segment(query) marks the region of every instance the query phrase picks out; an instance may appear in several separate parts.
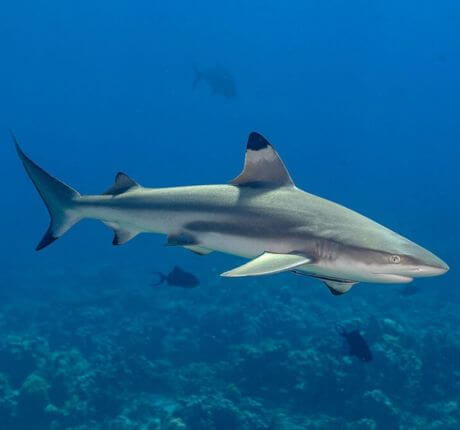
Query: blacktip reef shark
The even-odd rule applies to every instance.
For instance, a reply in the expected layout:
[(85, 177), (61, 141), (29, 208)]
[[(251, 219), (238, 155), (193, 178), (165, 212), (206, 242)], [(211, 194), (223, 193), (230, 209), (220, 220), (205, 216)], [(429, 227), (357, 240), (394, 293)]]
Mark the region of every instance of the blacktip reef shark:
[(167, 235), (166, 245), (184, 247), (201, 255), (217, 251), (251, 259), (247, 263), (220, 275), (226, 277), (239, 277), (267, 275), (283, 272), (291, 272), (320, 278), (334, 295), (344, 294), (357, 282), (390, 283), (407, 283), (418, 277), (441, 275), (449, 269), (443, 261), (422, 247), (362, 215), (335, 203), (303, 191), (296, 187), (277, 152), (265, 138), (256, 132), (249, 134), (243, 172), (228, 184), (161, 188), (145, 188), (122, 172), (118, 173), (112, 187), (100, 195), (83, 195), (46, 172), (26, 156), (13, 136), (20, 159), (48, 209), (51, 219), (49, 227), (36, 249), (41, 250), (55, 241), (81, 219), (88, 218), (100, 220), (114, 231), (113, 245), (124, 244), (140, 233), (162, 233)]

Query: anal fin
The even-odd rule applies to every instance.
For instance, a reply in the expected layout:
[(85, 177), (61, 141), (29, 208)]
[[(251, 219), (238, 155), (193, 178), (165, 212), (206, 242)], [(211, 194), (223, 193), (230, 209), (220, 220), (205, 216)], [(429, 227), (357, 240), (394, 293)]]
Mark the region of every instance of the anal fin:
[(123, 228), (118, 225), (118, 223), (104, 221), (104, 224), (111, 228), (114, 232), (114, 235), (112, 243), (115, 246), (124, 244), (139, 234), (141, 232)]
[(302, 265), (310, 263), (311, 259), (305, 256), (294, 254), (283, 254), (266, 252), (258, 257), (232, 270), (222, 273), (221, 276), (226, 277), (237, 277), (254, 276), (274, 274), (291, 270)]

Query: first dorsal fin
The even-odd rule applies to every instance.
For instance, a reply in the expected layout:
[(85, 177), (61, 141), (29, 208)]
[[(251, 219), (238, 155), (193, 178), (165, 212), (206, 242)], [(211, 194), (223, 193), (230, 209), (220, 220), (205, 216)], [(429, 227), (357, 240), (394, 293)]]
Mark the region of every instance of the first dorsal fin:
[(229, 182), (234, 185), (245, 186), (268, 186), (270, 187), (295, 186), (284, 164), (278, 154), (269, 142), (263, 136), (256, 132), (251, 132), (248, 139), (244, 167), (240, 175)]
[(107, 195), (118, 195), (123, 193), (133, 188), (141, 186), (137, 182), (130, 178), (129, 176), (122, 172), (118, 172), (115, 179), (115, 183), (107, 190), (102, 194)]

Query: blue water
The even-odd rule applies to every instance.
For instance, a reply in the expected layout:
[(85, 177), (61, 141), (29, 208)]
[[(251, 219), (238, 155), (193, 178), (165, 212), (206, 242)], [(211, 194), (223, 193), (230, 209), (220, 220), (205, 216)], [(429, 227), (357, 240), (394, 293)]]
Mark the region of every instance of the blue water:
[[(0, 157), (2, 161), (0, 316), (0, 420), (2, 429), (256, 429), (458, 429), (460, 424), (458, 248), (460, 105), (460, 5), (455, 1), (325, 1), (126, 2), (52, 1), (13, 1), (2, 7), (0, 31)], [(298, 187), (359, 211), (435, 252), (452, 267), (445, 276), (415, 281), (420, 288), (412, 297), (400, 296), (401, 286), (362, 284), (345, 296), (333, 297), (318, 281), (287, 275), (247, 280), (222, 280), (218, 274), (242, 263), (236, 257), (214, 254), (202, 258), (181, 250), (164, 248), (164, 236), (141, 235), (122, 247), (111, 247), (112, 231), (96, 221), (82, 221), (54, 244), (37, 254), (34, 249), (48, 225), (48, 214), (16, 156), (7, 129), (13, 129), (27, 154), (45, 169), (83, 193), (100, 193), (109, 187), (120, 169), (143, 185), (154, 187), (227, 182), (241, 171), (247, 134), (254, 130), (264, 134), (278, 150)], [(149, 288), (153, 271), (169, 272), (176, 263), (200, 277), (202, 286), (194, 290)], [(193, 89), (194, 67), (207, 71), (219, 64), (225, 69), (237, 85), (237, 97), (229, 99), (214, 93), (204, 81)], [(360, 329), (375, 354), (372, 363), (362, 363), (351, 357), (334, 327), (338, 323)]]

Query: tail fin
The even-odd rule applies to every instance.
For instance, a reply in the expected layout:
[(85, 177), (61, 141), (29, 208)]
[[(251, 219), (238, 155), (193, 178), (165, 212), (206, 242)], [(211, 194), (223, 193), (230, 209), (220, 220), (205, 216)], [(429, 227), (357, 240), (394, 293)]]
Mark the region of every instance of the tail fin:
[(194, 73), (194, 78), (193, 85), (193, 89), (195, 89), (198, 84), (201, 80), (203, 76), (202, 75), (202, 74), (195, 65), (194, 67), (193, 65)]
[(50, 175), (27, 157), (21, 149), (15, 136), (11, 133), (18, 155), (21, 160), (28, 175), (32, 181), (43, 200), (48, 210), (50, 217), (50, 224), (48, 229), (36, 248), (36, 250), (40, 250), (49, 245), (61, 236), (82, 218), (76, 214), (74, 209), (76, 202), (80, 196), (78, 192), (62, 182)]

